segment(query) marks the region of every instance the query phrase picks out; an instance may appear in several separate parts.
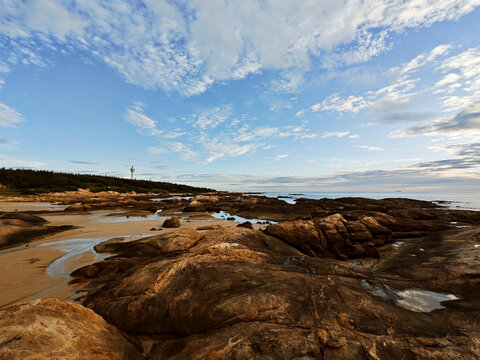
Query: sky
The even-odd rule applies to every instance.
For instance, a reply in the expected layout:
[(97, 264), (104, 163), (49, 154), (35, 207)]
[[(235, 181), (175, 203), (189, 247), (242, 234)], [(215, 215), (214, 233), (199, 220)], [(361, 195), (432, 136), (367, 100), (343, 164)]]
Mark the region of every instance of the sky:
[(0, 0), (0, 167), (40, 169), (128, 177), (133, 164), (136, 178), (180, 183), (233, 191), (480, 191), (480, 0), (208, 0), (97, 0)]

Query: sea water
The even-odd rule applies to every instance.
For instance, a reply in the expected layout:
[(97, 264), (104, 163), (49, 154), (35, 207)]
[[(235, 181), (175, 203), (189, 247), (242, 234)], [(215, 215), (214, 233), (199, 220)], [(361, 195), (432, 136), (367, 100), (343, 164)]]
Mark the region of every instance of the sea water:
[(476, 192), (294, 192), (262, 192), (252, 193), (248, 195), (261, 195), (276, 198), (278, 197), (288, 203), (294, 204), (296, 200), (300, 198), (315, 199), (323, 199), (321, 198), (336, 199), (346, 197), (358, 197), (374, 199), (397, 198), (405, 198), (435, 202), (450, 209), (476, 210), (480, 212), (480, 193)]

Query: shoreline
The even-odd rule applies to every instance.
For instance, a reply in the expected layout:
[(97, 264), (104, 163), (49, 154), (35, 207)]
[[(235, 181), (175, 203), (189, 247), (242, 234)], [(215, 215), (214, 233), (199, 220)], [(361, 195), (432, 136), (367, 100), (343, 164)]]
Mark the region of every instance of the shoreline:
[[(54, 277), (48, 274), (48, 268), (57, 261), (69, 254), (61, 249), (65, 242), (74, 240), (91, 239), (96, 243), (116, 237), (129, 237), (133, 239), (143, 236), (152, 236), (170, 232), (179, 228), (166, 228), (156, 231), (150, 231), (152, 227), (161, 228), (161, 223), (170, 216), (160, 216), (146, 220), (128, 221), (130, 220), (109, 222), (125, 212), (117, 212), (110, 210), (93, 210), (86, 214), (72, 214), (61, 211), (67, 206), (45, 203), (24, 201), (20, 202), (5, 202), (0, 200), (0, 211), (34, 212), (39, 214), (53, 226), (74, 225), (76, 228), (59, 233), (44, 236), (27, 243), (0, 250), (0, 269), (3, 279), (0, 283), (0, 309), (21, 302), (46, 297), (73, 301), (77, 296), (76, 292), (80, 287), (75, 284), (68, 284), (72, 279), (69, 275), (65, 277)], [(92, 264), (98, 261), (98, 256), (92, 250), (86, 250), (64, 262), (68, 269), (68, 274), (81, 267)], [(235, 226), (239, 223), (214, 218), (206, 215), (195, 219), (183, 218), (181, 229), (210, 225)], [(141, 213), (140, 217), (149, 215)]]

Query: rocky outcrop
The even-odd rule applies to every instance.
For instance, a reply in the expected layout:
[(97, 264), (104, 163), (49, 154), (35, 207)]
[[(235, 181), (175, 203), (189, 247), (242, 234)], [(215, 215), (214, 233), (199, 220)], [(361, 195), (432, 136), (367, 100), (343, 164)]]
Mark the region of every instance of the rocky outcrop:
[(387, 228), (382, 226), (372, 217), (363, 217), (358, 220), (347, 220), (340, 214), (336, 214), (322, 218), (318, 217), (311, 220), (299, 220), (270, 225), (266, 229), (267, 233), (277, 237), (301, 250), (306, 254), (313, 256), (325, 257), (329, 257), (333, 256), (340, 259), (345, 260), (349, 258), (355, 258), (364, 256), (378, 258), (378, 251), (369, 248), (376, 246), (380, 246), (391, 240), (392, 236), (392, 232)]
[(109, 324), (101, 317), (89, 309), (79, 305), (54, 299), (43, 299), (20, 304), (4, 309), (0, 309), (0, 358), (7, 360), (60, 359), (84, 360), (139, 359), (143, 358), (141, 352), (131, 343), (113, 326)]
[[(476, 332), (480, 325), (480, 319), (473, 317), (470, 309), (473, 303), (458, 301), (445, 310), (429, 313), (413, 312), (394, 305), (394, 298), (375, 296), (364, 284), (367, 278), (369, 283), (404, 289), (412, 286), (412, 279), (395, 277), (396, 271), (409, 270), (413, 277), (419, 274), (403, 262), (416, 260), (407, 254), (403, 260), (387, 262), (399, 268), (385, 273), (379, 272), (320, 256), (306, 256), (301, 239), (309, 239), (305, 244), (321, 244), (317, 224), (330, 224), (329, 229), (344, 239), (345, 249), (375, 257), (376, 247), (368, 245), (359, 233), (372, 230), (359, 220), (337, 216), (289, 222), (269, 226), (273, 235), (260, 231), (236, 227), (190, 232), (183, 230), (119, 245), (118, 256), (95, 264), (98, 271), (86, 289), (89, 293), (82, 299), (85, 304), (121, 330), (152, 343), (151, 351), (144, 348), (149, 359), (329, 358), (333, 359), (454, 358), (474, 359), (480, 355)], [(433, 262), (424, 283), (417, 283), (414, 287), (432, 286), (432, 276), (445, 276), (438, 270), (454, 259), (450, 258), (439, 267), (438, 256), (432, 252)], [(462, 275), (458, 274), (451, 280), (459, 297), (468, 297), (474, 283), (460, 286)], [(386, 235), (386, 231), (367, 218), (367, 223), (381, 235)], [(440, 247), (451, 246), (446, 242), (430, 247), (438, 252)], [(468, 235), (468, 241), (476, 241), (475, 235)], [(445, 280), (455, 273), (448, 269)], [(474, 293), (471, 301), (479, 302)]]

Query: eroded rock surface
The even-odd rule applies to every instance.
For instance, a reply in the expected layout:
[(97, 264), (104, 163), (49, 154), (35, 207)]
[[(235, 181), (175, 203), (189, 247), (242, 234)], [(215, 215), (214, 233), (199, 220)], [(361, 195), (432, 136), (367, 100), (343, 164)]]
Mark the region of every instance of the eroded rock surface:
[[(450, 239), (462, 238), (458, 231), (428, 238), (414, 239), (403, 248), (394, 248), (390, 244), (366, 247), (383, 253), (381, 260), (370, 260), (359, 266), (325, 257), (331, 246), (343, 241), (344, 246), (361, 247), (372, 238), (390, 241), (390, 230), (372, 218), (347, 219), (338, 215), (329, 217), (300, 220), (269, 226), (268, 233), (239, 227), (221, 228), (206, 231), (184, 230), (118, 245), (118, 256), (79, 270), (74, 275), (82, 279), (92, 266), (96, 268), (94, 279), (89, 283), (83, 303), (117, 327), (147, 344), (143, 349), (148, 359), (245, 359), (249, 358), (360, 359), (474, 359), (480, 356), (478, 337), (480, 322), (478, 314), (478, 295), (480, 270), (469, 268), (473, 259), (464, 257), (466, 252), (472, 252), (474, 237), (480, 235), (480, 229), (464, 231), (469, 237), (455, 247), (455, 257)], [(396, 306), (394, 300), (372, 294), (363, 282), (400, 289), (415, 287), (454, 293), (461, 299), (444, 304), (448, 308), (423, 314)], [(408, 253), (433, 243), (431, 256), (426, 250), (421, 262)], [(434, 254), (445, 252), (452, 254), (455, 268)], [(420, 266), (424, 274), (416, 275), (415, 266)]]
[(4, 309), (0, 309), (0, 358), (6, 360), (62, 359), (82, 360), (143, 359), (142, 355), (137, 348), (122, 335), (120, 331), (89, 309), (79, 305), (54, 299), (43, 299), (20, 304)]

